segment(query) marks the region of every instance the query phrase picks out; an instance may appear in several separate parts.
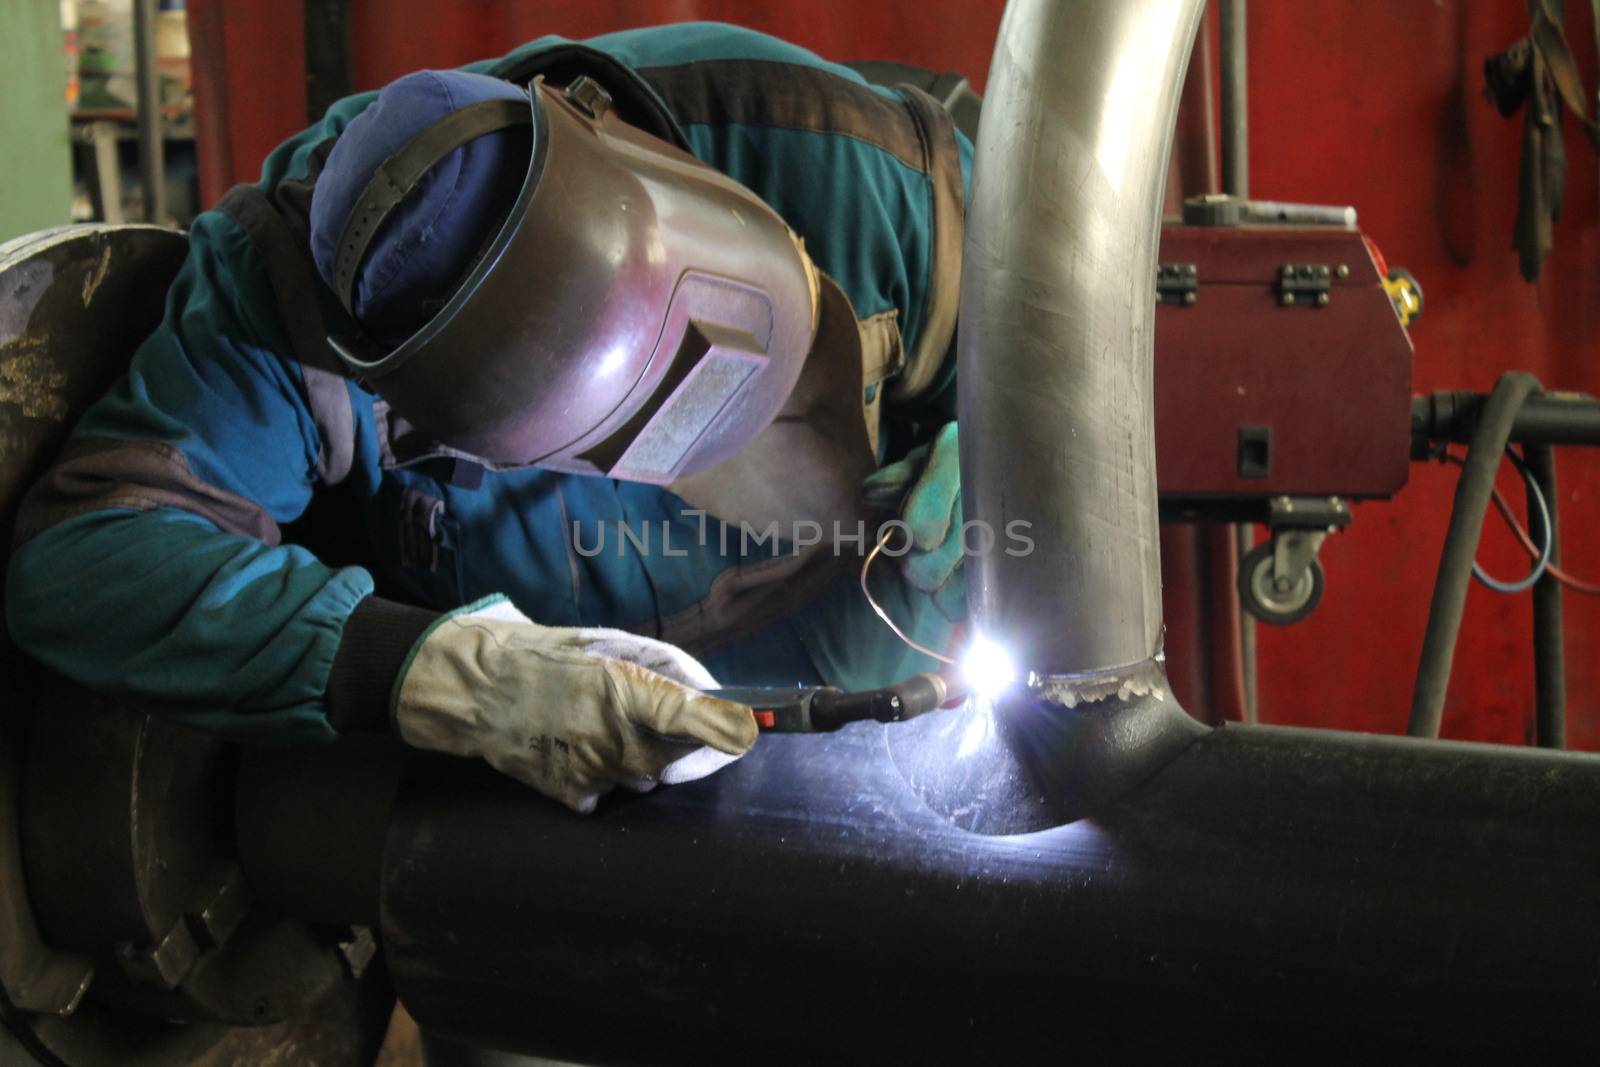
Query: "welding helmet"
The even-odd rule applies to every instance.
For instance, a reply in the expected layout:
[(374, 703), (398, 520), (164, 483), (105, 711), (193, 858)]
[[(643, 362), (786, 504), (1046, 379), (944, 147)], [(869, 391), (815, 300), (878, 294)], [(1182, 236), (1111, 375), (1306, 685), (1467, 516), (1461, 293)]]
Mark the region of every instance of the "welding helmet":
[[(808, 256), (779, 216), (749, 190), (680, 149), (616, 117), (606, 90), (585, 76), (558, 90), (538, 79), (524, 89), (482, 75), (424, 71), (433, 81), (412, 84), (412, 96), (374, 102), (376, 128), (359, 129), (360, 115), (335, 145), (312, 198), (312, 248), (322, 274), (359, 329), (329, 339), (346, 367), (412, 425), (448, 447), (500, 466), (530, 466), (661, 484), (726, 460), (770, 424), (797, 381), (816, 328), (817, 280)], [(409, 311), (415, 320), (397, 334), (392, 323)]]

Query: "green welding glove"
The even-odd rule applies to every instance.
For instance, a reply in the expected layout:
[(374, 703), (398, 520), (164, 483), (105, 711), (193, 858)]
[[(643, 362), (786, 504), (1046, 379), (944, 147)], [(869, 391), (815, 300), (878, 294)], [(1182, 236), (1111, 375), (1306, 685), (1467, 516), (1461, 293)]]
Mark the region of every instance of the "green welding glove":
[(440, 619), (418, 640), (396, 683), (391, 711), (398, 736), (414, 747), (481, 759), (579, 813), (592, 812), (601, 796), (617, 786), (640, 792), (705, 776), (739, 757), (757, 741), (757, 725), (750, 708), (703, 694), (716, 683), (704, 666), (679, 648), (660, 641), (610, 629), (546, 627), (533, 623), (501, 596), (475, 603)]
[[(962, 505), (960, 488), (958, 426), (953, 421), (943, 426), (932, 441), (915, 448), (903, 459), (874, 472), (863, 482), (863, 498), (869, 507), (886, 512), (896, 512), (909, 530), (911, 545), (897, 558), (903, 575), (912, 586), (931, 597), (941, 613), (953, 621), (965, 617), (965, 587), (963, 570)], [(892, 541), (885, 554), (895, 551)]]

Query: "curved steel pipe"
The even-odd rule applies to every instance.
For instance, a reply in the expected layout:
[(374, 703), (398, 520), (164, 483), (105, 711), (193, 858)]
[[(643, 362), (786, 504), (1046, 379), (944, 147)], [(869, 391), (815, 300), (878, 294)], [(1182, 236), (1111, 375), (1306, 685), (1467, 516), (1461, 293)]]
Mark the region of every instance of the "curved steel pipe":
[(966, 238), (959, 335), (961, 458), (966, 516), (1003, 536), (1020, 520), (1035, 545), (1027, 554), (986, 553), (967, 560), (969, 604), (977, 627), (1009, 648), (1021, 668), (1047, 675), (1070, 676), (1132, 667), (1159, 654), (1162, 635), (1152, 380), (1155, 270), (1167, 164), (1188, 55), (1203, 11), (1203, 0), (1011, 0), (999, 31), (979, 133)]

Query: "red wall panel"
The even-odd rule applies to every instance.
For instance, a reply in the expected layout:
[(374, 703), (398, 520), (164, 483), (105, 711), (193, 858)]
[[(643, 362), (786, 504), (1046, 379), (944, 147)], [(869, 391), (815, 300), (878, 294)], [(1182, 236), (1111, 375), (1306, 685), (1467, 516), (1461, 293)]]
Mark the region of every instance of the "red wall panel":
[[(1256, 2), (1250, 5), (1252, 193), (1263, 197), (1353, 204), (1390, 261), (1410, 267), (1427, 291), (1427, 312), (1414, 326), (1416, 390), (1489, 387), (1504, 368), (1528, 368), (1548, 387), (1600, 392), (1600, 274), (1595, 153), (1569, 121), (1567, 132), (1568, 174), (1563, 219), (1555, 225), (1555, 247), (1537, 286), (1521, 281), (1511, 243), (1522, 119), (1504, 120), (1482, 96), (1481, 62), (1526, 32), (1525, 5), (1334, 0), (1316, 5)], [(1361, 506), (1351, 531), (1330, 540), (1323, 553), (1330, 583), (1322, 607), (1309, 621), (1285, 630), (1261, 629), (1261, 705), (1266, 719), (1392, 732), (1402, 730), (1456, 475), (1435, 465), (1415, 468), (1408, 488), (1392, 503)], [(1532, 732), (1531, 606), (1527, 597), (1504, 597), (1475, 586), (1469, 596), (1443, 728), (1445, 736), (1519, 743)], [(1570, 593), (1566, 598), (1570, 741), (1577, 748), (1600, 749), (1600, 706), (1595, 665), (1600, 644), (1600, 602)], [(1565, 449), (1559, 453), (1564, 551), (1572, 571), (1600, 574), (1600, 454)], [(1511, 577), (1527, 564), (1496, 517), (1490, 519), (1480, 557), (1493, 572)], [(1594, 37), (1587, 4), (1568, 4), (1569, 38), (1593, 87)], [(1500, 485), (1519, 501), (1522, 490), (1505, 474)]]
[[(1481, 60), (1525, 32), (1524, 4), (1444, 0), (1398, 4), (1388, 0), (1327, 0), (1317, 3), (1250, 3), (1252, 192), (1259, 197), (1352, 204), (1391, 262), (1410, 267), (1427, 290), (1428, 311), (1414, 329), (1417, 389), (1489, 387), (1503, 368), (1529, 368), (1549, 387), (1600, 392), (1600, 244), (1595, 154), (1570, 124), (1568, 192), (1552, 255), (1538, 286), (1522, 283), (1510, 245), (1521, 119), (1504, 121), (1482, 97)], [(784, 36), (831, 58), (890, 58), (967, 72), (981, 87), (1002, 6), (1000, 0), (806, 0), (408, 0), (353, 0), (352, 43), (355, 85), (368, 89), (417, 67), (451, 65), (502, 52), (517, 42), (549, 32), (581, 37), (618, 28), (693, 18), (724, 19)], [(1292, 629), (1260, 628), (1260, 707), (1264, 721), (1394, 732), (1402, 731), (1455, 479), (1453, 469), (1415, 467), (1410, 485), (1395, 502), (1360, 506), (1354, 526), (1326, 545), (1328, 590), (1319, 613)], [(192, 0), (206, 198), (212, 201), (228, 181), (254, 176), (258, 158), (302, 123), (300, 6), (230, 0), (224, 27), (218, 0)], [(1474, 588), (1468, 603), (1444, 727), (1447, 736), (1521, 743), (1532, 729), (1530, 604)], [(1576, 747), (1600, 749), (1600, 702), (1596, 693), (1600, 603), (1567, 596), (1570, 739)], [(1571, 570), (1600, 578), (1600, 455), (1569, 450), (1560, 454), (1565, 551)], [(1480, 558), (1507, 577), (1526, 562), (1493, 518)], [(1592, 86), (1595, 47), (1587, 5), (1568, 4), (1571, 40)], [(1520, 500), (1520, 489), (1506, 476), (1501, 485)]]
[(999, 0), (924, 0), (914, 3), (867, 0), (489, 0), (477, 0), (445, 6), (430, 0), (353, 0), (352, 31), (356, 83), (360, 87), (375, 86), (418, 67), (456, 64), (505, 51), (512, 44), (547, 34), (582, 38), (623, 28), (697, 19), (732, 22), (777, 35), (835, 59), (890, 58), (967, 72), (978, 83), (985, 77), (1003, 3)]
[(198, 166), (202, 204), (210, 206), (234, 183), (258, 179), (262, 159), (284, 138), (305, 126), (307, 103), (304, 62), (305, 44), (302, 5), (246, 0), (188, 0), (187, 17), (192, 48)]

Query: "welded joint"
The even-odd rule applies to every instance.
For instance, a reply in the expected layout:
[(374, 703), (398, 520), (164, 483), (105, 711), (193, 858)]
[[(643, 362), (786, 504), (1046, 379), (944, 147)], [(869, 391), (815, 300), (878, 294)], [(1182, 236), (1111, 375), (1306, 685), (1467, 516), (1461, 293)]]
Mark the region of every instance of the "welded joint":
[(1069, 709), (1110, 700), (1126, 701), (1149, 698), (1164, 702), (1169, 692), (1164, 667), (1164, 656), (1159, 654), (1138, 663), (1096, 671), (1046, 675), (1030, 674), (1027, 685), (1036, 697)]

